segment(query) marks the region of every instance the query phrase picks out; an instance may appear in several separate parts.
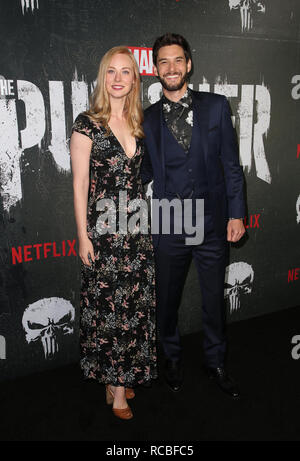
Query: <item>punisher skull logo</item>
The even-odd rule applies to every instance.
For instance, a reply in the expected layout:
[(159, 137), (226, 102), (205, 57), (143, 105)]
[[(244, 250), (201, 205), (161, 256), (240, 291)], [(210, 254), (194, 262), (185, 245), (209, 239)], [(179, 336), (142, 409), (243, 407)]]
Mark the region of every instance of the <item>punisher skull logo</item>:
[(74, 330), (73, 326), (75, 315), (75, 310), (70, 302), (62, 298), (53, 297), (41, 299), (28, 306), (23, 315), (22, 324), (26, 334), (26, 340), (28, 343), (35, 342), (41, 342), (44, 352), (45, 359), (53, 359), (61, 347), (63, 336), (72, 334)]
[(300, 222), (300, 194), (299, 196), (296, 203), (296, 212), (297, 216), (296, 219), (298, 225)]
[(233, 263), (226, 267), (225, 278), (225, 286), (224, 295), (225, 299), (229, 299), (230, 307), (230, 314), (240, 309), (241, 303), (241, 294), (249, 294), (252, 292), (252, 288), (254, 277), (254, 272), (251, 265), (247, 263), (243, 262), (236, 262), (238, 263)]
[(229, 0), (229, 6), (230, 10), (235, 9), (240, 9), (241, 19), (242, 32), (251, 30), (253, 26), (253, 13), (265, 13), (266, 8), (264, 1), (256, 0)]

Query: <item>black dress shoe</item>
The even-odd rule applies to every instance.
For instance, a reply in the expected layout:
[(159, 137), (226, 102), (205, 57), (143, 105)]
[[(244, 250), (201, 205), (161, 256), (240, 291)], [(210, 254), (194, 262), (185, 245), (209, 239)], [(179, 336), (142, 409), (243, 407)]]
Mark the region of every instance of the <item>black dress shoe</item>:
[(223, 367), (211, 368), (213, 367), (204, 367), (209, 379), (213, 380), (219, 387), (221, 390), (235, 399), (239, 399), (240, 397), (240, 393), (234, 380), (228, 375)]
[(167, 359), (165, 363), (165, 380), (168, 385), (173, 392), (177, 392), (181, 390), (183, 382), (183, 368), (181, 360), (173, 360)]

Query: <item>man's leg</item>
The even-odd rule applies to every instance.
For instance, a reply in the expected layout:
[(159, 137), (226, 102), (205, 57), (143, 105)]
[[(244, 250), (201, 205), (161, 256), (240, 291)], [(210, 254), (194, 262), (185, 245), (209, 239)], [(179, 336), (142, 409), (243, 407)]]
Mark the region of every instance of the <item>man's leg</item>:
[(157, 308), (157, 314), (159, 335), (165, 356), (169, 359), (174, 360), (180, 360), (181, 352), (180, 338), (178, 328), (178, 310), (184, 285), (192, 257), (191, 249), (185, 245), (185, 241), (183, 237), (176, 235), (161, 235), (158, 247), (155, 250), (156, 276)]
[(166, 382), (171, 389), (175, 392), (179, 391), (183, 383), (183, 366), (181, 350), (180, 337), (178, 329), (178, 310), (185, 281), (192, 255), (190, 250), (185, 246), (183, 237), (177, 236), (172, 236), (164, 235), (160, 237), (159, 247), (155, 249), (156, 269), (157, 305), (157, 312), (159, 336), (165, 357), (164, 375)]
[(214, 380), (221, 389), (235, 399), (239, 397), (239, 391), (234, 381), (226, 372), (225, 367), (226, 338), (225, 333), (226, 322), (224, 298), (224, 285), (225, 271), (228, 255), (228, 244), (226, 239), (226, 235), (219, 237), (215, 234), (211, 215), (205, 216), (205, 238), (202, 244), (194, 248), (193, 255), (197, 269), (201, 288), (203, 301), (202, 312), (204, 343), (205, 367), (209, 377)]
[(226, 235), (219, 237), (214, 232), (211, 216), (208, 214), (205, 218), (205, 237), (203, 243), (193, 248), (193, 256), (197, 269), (202, 295), (202, 319), (204, 338), (203, 345), (204, 349), (205, 363), (208, 366), (215, 367), (224, 366), (224, 359), (226, 347), (225, 326), (224, 283), (225, 271), (228, 249)]

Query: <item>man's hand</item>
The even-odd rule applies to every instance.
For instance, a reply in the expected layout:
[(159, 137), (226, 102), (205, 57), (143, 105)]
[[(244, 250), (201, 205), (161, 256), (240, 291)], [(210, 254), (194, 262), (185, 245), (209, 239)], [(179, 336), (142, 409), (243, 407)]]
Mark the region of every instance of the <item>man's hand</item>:
[(238, 242), (244, 234), (245, 230), (242, 217), (239, 219), (230, 219), (227, 226), (227, 241), (232, 242)]

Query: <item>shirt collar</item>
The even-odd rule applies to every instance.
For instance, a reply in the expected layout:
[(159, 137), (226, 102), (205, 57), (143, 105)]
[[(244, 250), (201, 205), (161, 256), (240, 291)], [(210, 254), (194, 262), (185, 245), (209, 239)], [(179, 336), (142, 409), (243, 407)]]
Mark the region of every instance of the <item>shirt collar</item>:
[(188, 87), (186, 91), (180, 100), (176, 102), (174, 102), (170, 100), (164, 95), (162, 97), (162, 101), (163, 105), (168, 104), (171, 108), (175, 108), (179, 106), (187, 107), (187, 108), (191, 106), (192, 104), (192, 98), (191, 91)]

